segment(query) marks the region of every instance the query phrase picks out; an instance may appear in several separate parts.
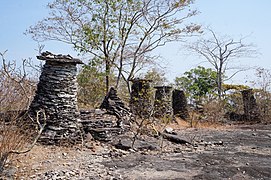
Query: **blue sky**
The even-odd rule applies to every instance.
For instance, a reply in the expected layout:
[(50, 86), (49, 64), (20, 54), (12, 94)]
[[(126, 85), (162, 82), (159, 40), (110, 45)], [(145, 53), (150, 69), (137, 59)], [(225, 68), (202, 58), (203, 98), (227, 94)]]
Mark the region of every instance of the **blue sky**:
[[(248, 35), (247, 41), (256, 44), (261, 55), (254, 59), (241, 59), (238, 65), (253, 66), (257, 66), (271, 69), (271, 34), (271, 13), (270, 9), (271, 5), (271, 0), (263, 0), (259, 1), (251, 0), (196, 0), (192, 7), (202, 12), (195, 17), (191, 18), (191, 22), (196, 22), (205, 26), (209, 26), (215, 31), (223, 35), (228, 35), (235, 38)], [(33, 41), (30, 37), (23, 34), (29, 26), (33, 25), (48, 14), (48, 9), (46, 9), (46, 4), (51, 1), (47, 0), (38, 1), (40, 0), (1, 0), (0, 7), (0, 52), (8, 51), (6, 55), (7, 59), (21, 61), (21, 59), (30, 57), (34, 59), (37, 54), (37, 43)], [(167, 62), (167, 74), (168, 79), (172, 80), (186, 71), (198, 65), (208, 66), (207, 63), (200, 64), (204, 60), (194, 56), (189, 56), (185, 54), (179, 44), (171, 44), (163, 48), (159, 49), (158, 53), (162, 55)], [(59, 43), (53, 42), (47, 42), (45, 49), (56, 53), (69, 54), (76, 56), (77, 52), (73, 52), (71, 48)], [(244, 73), (239, 74), (233, 79), (233, 83), (242, 83), (253, 78), (253, 71), (251, 70)]]

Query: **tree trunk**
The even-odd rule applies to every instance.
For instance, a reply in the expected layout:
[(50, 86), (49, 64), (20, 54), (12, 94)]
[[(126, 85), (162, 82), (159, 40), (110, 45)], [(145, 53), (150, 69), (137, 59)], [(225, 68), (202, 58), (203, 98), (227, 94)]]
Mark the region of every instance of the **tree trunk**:
[(217, 86), (218, 90), (217, 88), (219, 100), (221, 100), (222, 96), (222, 73), (223, 61), (222, 63), (223, 59), (220, 59), (220, 62), (217, 74)]
[(222, 92), (222, 81), (221, 74), (219, 71), (218, 75), (217, 80), (218, 78), (217, 83), (217, 88), (219, 89), (217, 89), (219, 100), (221, 100)]
[(109, 90), (110, 82), (110, 77), (109, 79), (110, 73), (110, 63), (108, 57), (106, 60), (106, 71), (105, 69), (106, 73), (105, 81), (106, 85), (106, 94)]

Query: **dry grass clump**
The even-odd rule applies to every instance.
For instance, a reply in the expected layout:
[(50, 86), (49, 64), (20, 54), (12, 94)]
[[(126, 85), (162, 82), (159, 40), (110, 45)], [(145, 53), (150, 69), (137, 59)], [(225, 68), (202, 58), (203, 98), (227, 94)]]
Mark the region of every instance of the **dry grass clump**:
[[(0, 65), (0, 130), (0, 173), (3, 173), (4, 168), (12, 163), (14, 156), (19, 154), (28, 152), (33, 147), (33, 143), (37, 142), (37, 138), (40, 134), (41, 130), (43, 126), (39, 123), (38, 119), (33, 119), (26, 116), (26, 111), (34, 95), (35, 91), (35, 82), (31, 81), (27, 78), (27, 73), (25, 67), (26, 60), (23, 60), (22, 68), (17, 68), (15, 62), (10, 62), (6, 61), (4, 57), (4, 53), (0, 53), (0, 57), (2, 61)], [(30, 124), (36, 124), (38, 128), (36, 129), (34, 128), (30, 129)]]
[(33, 139), (33, 134), (34, 136), (35, 132), (28, 129), (26, 125), (23, 125), (23, 123), (18, 122), (18, 118), (15, 116), (18, 116), (14, 114), (13, 118), (12, 115), (7, 123), (6, 119), (1, 119), (0, 117), (0, 174), (4, 169), (4, 167), (8, 165), (12, 162), (14, 155), (19, 154), (26, 149), (29, 144)]
[(271, 121), (271, 93), (267, 91), (259, 91), (255, 93), (256, 101), (257, 99), (257, 105), (258, 103), (260, 113), (262, 118), (262, 122), (270, 123)]
[(205, 104), (203, 108), (203, 113), (209, 123), (210, 121), (211, 125), (213, 123), (218, 123), (223, 121), (224, 120), (225, 112), (225, 107), (224, 103), (220, 101), (214, 101), (216, 100), (212, 101), (211, 101)]

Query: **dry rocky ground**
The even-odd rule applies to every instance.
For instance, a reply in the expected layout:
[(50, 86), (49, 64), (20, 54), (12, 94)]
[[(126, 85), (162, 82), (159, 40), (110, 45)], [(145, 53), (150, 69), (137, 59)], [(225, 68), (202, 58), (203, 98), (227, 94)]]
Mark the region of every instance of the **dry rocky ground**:
[[(142, 138), (135, 143), (136, 150), (132, 150), (128, 148), (130, 141), (128, 134), (117, 137), (113, 143), (103, 143), (91, 140), (87, 141), (84, 147), (80, 145), (73, 147), (63, 147), (38, 145), (34, 147), (30, 153), (18, 156), (14, 161), (10, 168), (6, 169), (4, 179), (156, 179), (238, 179), (271, 179), (271, 125), (256, 124), (252, 125), (234, 125), (215, 128), (176, 128), (177, 136), (182, 137), (193, 144), (180, 144), (172, 143), (168, 141), (149, 137)], [(161, 151), (160, 147), (163, 147)]]

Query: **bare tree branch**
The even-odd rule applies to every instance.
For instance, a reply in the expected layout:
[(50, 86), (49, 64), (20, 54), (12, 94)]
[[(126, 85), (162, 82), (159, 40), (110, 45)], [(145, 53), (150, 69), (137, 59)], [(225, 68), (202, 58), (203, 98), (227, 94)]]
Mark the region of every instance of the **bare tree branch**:
[(202, 38), (191, 44), (187, 46), (191, 51), (203, 57), (213, 66), (217, 73), (217, 86), (219, 98), (221, 98), (222, 92), (222, 83), (226, 80), (228, 80), (235, 76), (238, 73), (245, 70), (242, 68), (240, 68), (226, 79), (225, 72), (229, 70), (227, 66), (232, 61), (237, 58), (246, 57), (254, 57), (254, 55), (258, 53), (253, 44), (249, 44), (243, 43), (244, 38), (240, 38), (239, 40), (235, 40), (231, 38), (227, 37), (219, 37), (211, 28), (207, 28), (207, 32), (211, 33), (211, 38)]
[[(106, 77), (117, 69), (118, 77), (116, 83), (117, 87), (121, 78), (128, 82), (140, 70), (143, 65), (150, 63), (147, 58), (143, 60), (146, 57), (155, 49), (173, 41), (180, 41), (187, 36), (190, 36), (196, 32), (200, 32), (200, 26), (195, 24), (185, 24), (185, 21), (197, 14), (197, 11), (190, 11), (189, 6), (193, 1), (165, 0), (135, 0), (129, 1), (123, 0), (119, 1), (115, 0), (101, 1), (80, 0), (70, 1), (59, 1), (55, 0), (47, 6), (50, 10), (50, 16), (40, 21), (35, 25), (30, 27), (27, 33), (31, 35), (34, 40), (41, 41), (54, 40), (70, 44), (80, 53), (90, 55), (95, 60), (102, 63), (106, 72)], [(128, 74), (123, 72), (130, 72)]]

